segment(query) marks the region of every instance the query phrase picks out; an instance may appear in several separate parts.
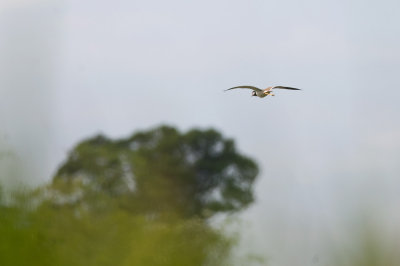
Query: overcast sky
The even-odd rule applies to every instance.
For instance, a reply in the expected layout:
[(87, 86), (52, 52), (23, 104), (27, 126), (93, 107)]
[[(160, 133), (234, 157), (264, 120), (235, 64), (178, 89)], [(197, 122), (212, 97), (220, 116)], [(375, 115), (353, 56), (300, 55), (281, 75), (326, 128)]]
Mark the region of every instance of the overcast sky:
[[(347, 0), (265, 1), (237, 0), (169, 1), (29, 0), (3, 0), (0, 7), (0, 132), (2, 183), (18, 177), (28, 184), (41, 184), (51, 179), (51, 175), (77, 142), (98, 133), (117, 138), (164, 123), (186, 130), (192, 127), (213, 127), (235, 140), (241, 152), (258, 159), (262, 172), (256, 185), (257, 203), (242, 216), (249, 223), (245, 236), (255, 245), (254, 250), (268, 255), (272, 265), (287, 265), (288, 253), (300, 265), (306, 265), (315, 254), (319, 243), (326, 237), (333, 241), (341, 235), (349, 214), (367, 209), (379, 210), (379, 226), (387, 228), (387, 223), (399, 224), (398, 207), (400, 203), (399, 189), (400, 157), (400, 17), (398, 13), (400, 2), (393, 0), (369, 1)], [(276, 91), (276, 97), (254, 98), (248, 90), (222, 91), (236, 85), (252, 85), (261, 87), (283, 85), (301, 88), (302, 91)], [(306, 243), (301, 250), (293, 239)]]

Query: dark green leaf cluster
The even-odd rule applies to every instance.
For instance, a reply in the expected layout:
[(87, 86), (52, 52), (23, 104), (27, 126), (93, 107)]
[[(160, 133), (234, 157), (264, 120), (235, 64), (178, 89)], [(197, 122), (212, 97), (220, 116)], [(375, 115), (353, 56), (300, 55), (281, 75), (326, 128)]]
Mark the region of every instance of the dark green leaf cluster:
[(67, 160), (59, 169), (52, 184), (61, 190), (70, 190), (73, 184), (79, 184), (91, 187), (91, 189), (113, 196), (124, 196), (126, 200), (123, 206), (132, 210), (159, 213), (172, 211), (184, 217), (207, 217), (217, 212), (230, 211), (237, 211), (249, 205), (253, 200), (252, 185), (258, 173), (258, 168), (254, 161), (238, 153), (232, 139), (224, 139), (220, 133), (212, 129), (205, 130), (195, 129), (182, 133), (173, 127), (161, 126), (154, 129), (137, 133), (125, 139), (113, 140), (100, 135), (82, 142), (76, 148), (72, 150)]

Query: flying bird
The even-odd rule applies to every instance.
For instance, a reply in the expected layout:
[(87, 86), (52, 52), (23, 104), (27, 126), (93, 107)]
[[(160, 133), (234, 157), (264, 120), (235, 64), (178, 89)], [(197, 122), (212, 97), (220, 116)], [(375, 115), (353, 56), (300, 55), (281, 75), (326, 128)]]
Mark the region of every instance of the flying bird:
[(244, 85), (242, 86), (238, 86), (230, 88), (224, 91), (241, 88), (245, 89), (249, 89), (253, 90), (252, 92), (252, 96), (257, 96), (261, 98), (263, 98), (269, 95), (274, 96), (272, 89), (280, 89), (297, 90), (301, 90), (297, 88), (288, 87), (284, 86), (275, 86), (264, 88), (266, 89), (262, 89), (252, 86)]

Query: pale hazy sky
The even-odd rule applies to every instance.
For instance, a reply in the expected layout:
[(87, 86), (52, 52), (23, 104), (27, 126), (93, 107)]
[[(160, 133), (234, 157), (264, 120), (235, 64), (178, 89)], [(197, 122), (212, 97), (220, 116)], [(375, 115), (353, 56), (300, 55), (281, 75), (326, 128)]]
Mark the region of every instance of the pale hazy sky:
[[(398, 13), (400, 2), (394, 0), (368, 1), (345, 0), (219, 1), (149, 1), (3, 0), (0, 6), (0, 124), (1, 166), (10, 177), (9, 165), (25, 165), (26, 170), (15, 173), (25, 177), (25, 181), (34, 184), (46, 182), (57, 167), (77, 142), (99, 132), (115, 137), (123, 137), (135, 131), (167, 123), (185, 130), (192, 127), (214, 127), (235, 140), (240, 150), (256, 158), (263, 171), (256, 185), (258, 202), (242, 216), (250, 223), (246, 236), (257, 246), (254, 251), (266, 253), (274, 265), (287, 265), (288, 251), (299, 265), (307, 265), (325, 235), (332, 241), (341, 235), (349, 213), (378, 208), (382, 227), (387, 223), (400, 224), (400, 216), (394, 213), (400, 203), (399, 189), (400, 157), (400, 17)], [(277, 91), (275, 97), (253, 98), (250, 91), (242, 90), (223, 92), (226, 88), (243, 84), (259, 86), (284, 85), (301, 88), (302, 91)], [(297, 252), (299, 243), (292, 240), (309, 243)], [(10, 181), (4, 174), (0, 179)]]

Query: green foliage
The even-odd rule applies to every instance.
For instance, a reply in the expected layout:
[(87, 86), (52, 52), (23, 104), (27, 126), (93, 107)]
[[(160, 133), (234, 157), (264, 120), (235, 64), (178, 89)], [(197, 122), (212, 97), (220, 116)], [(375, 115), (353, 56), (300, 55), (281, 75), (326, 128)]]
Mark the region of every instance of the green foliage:
[(60, 167), (51, 184), (40, 188), (32, 192), (16, 193), (12, 205), (0, 206), (0, 265), (83, 265), (159, 266), (178, 265), (208, 265), (227, 265), (233, 241), (209, 225), (206, 218), (217, 212), (238, 210), (249, 205), (253, 201), (252, 184), (258, 172), (257, 166), (252, 160), (237, 153), (233, 141), (224, 138), (214, 130), (192, 130), (184, 134), (171, 127), (163, 126), (152, 130), (137, 133), (126, 139), (114, 140), (99, 136), (83, 141), (72, 150), (67, 161)]
[(173, 212), (184, 217), (207, 217), (217, 212), (236, 211), (248, 206), (253, 200), (252, 185), (258, 173), (257, 165), (250, 159), (238, 153), (232, 140), (223, 138), (221, 134), (214, 130), (201, 130), (195, 129), (183, 134), (171, 127), (162, 126), (151, 130), (137, 133), (126, 139), (116, 140), (111, 140), (103, 136), (98, 136), (82, 142), (71, 152), (67, 161), (61, 166), (54, 179), (53, 186), (62, 191), (70, 191), (73, 184), (80, 183), (92, 186), (93, 190), (100, 191), (113, 196), (125, 196), (124, 208), (137, 212), (158, 213)]
[(1, 207), (0, 226), (0, 265), (57, 265), (61, 266), (78, 265), (87, 266), (94, 265), (149, 266), (164, 265), (224, 265), (225, 260), (229, 255), (231, 241), (216, 230), (211, 228), (202, 219), (156, 219), (142, 215), (134, 215), (119, 208), (113, 208), (112, 198), (103, 194), (96, 199), (110, 204), (106, 207), (95, 211), (86, 209), (76, 205), (55, 205), (48, 200), (35, 209), (30, 209), (20, 205), (12, 207)]
[(54, 257), (52, 251), (52, 242), (41, 229), (43, 229), (40, 224), (32, 223), (32, 214), (25, 209), (17, 206), (11, 207), (0, 206), (0, 265), (44, 265), (54, 265)]
[(116, 265), (126, 266), (227, 265), (233, 241), (208, 224), (207, 217), (217, 212), (239, 210), (253, 202), (252, 185), (258, 171), (256, 164), (251, 160), (237, 153), (233, 141), (224, 138), (214, 130), (192, 130), (184, 134), (171, 127), (163, 126), (152, 130), (137, 133), (126, 139), (114, 140), (99, 136), (83, 141), (72, 150), (67, 161), (60, 167), (51, 184), (31, 192), (15, 193), (12, 205), (5, 206), (0, 204), (0, 265), (53, 265), (64, 266)]

